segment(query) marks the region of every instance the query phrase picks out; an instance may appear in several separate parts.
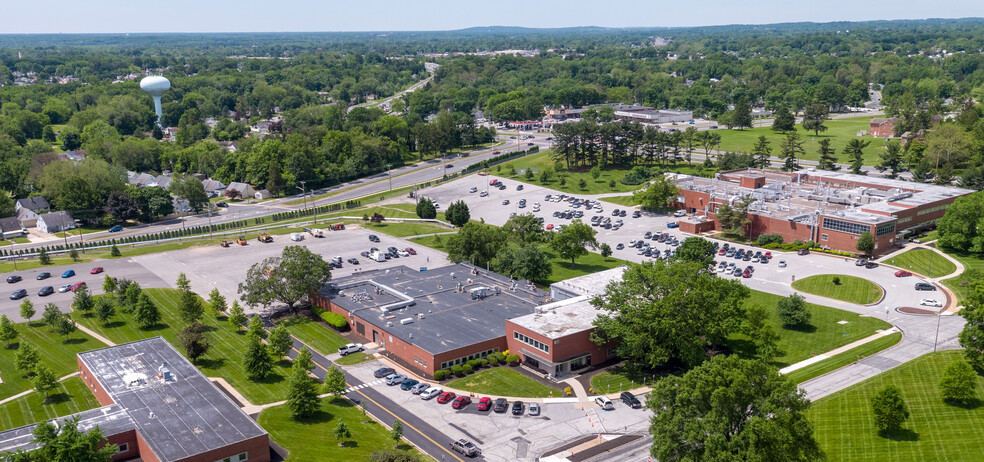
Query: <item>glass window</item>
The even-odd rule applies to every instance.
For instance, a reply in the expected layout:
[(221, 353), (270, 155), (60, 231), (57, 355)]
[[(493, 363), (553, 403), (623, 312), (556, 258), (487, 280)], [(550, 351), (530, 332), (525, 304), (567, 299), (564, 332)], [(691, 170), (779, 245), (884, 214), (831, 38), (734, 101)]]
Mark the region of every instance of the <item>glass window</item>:
[(888, 234), (893, 234), (895, 231), (895, 223), (889, 223), (883, 224), (878, 226), (876, 236), (882, 236)]
[(826, 234), (822, 234), (821, 237), (822, 241), (827, 241), (828, 239), (828, 235)]
[(868, 225), (825, 217), (823, 219), (823, 228), (825, 229), (847, 233), (856, 235), (860, 235), (866, 231), (870, 231), (871, 227)]

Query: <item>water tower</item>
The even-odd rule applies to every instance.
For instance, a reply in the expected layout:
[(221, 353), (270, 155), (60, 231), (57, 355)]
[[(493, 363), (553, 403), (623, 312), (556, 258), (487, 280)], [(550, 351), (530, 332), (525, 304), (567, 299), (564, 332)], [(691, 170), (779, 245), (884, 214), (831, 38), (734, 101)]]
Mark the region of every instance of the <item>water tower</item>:
[(141, 89), (151, 95), (154, 101), (155, 111), (158, 118), (158, 124), (160, 124), (160, 118), (162, 117), (161, 98), (164, 93), (171, 88), (169, 80), (162, 76), (150, 76), (143, 78), (140, 82)]

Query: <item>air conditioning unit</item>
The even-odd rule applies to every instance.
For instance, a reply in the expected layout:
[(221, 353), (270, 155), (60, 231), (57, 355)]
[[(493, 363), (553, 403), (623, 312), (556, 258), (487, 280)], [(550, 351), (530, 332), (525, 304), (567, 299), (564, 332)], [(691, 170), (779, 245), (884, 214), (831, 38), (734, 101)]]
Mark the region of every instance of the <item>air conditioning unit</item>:
[(408, 318), (401, 319), (400, 322), (401, 324), (405, 325), (409, 324), (413, 322), (413, 318), (412, 317), (408, 317)]
[(417, 317), (419, 318), (417, 319), (424, 319), (424, 317), (425, 317), (423, 313), (418, 313)]

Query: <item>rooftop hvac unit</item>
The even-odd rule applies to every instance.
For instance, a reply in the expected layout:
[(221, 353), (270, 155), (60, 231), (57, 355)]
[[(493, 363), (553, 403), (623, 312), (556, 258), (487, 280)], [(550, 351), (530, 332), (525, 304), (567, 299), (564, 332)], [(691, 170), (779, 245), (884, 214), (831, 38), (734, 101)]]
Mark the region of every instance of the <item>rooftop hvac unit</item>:
[(392, 327), (393, 325), (394, 324), (390, 321), (387, 321), (386, 324), (387, 327)]
[(418, 313), (417, 317), (419, 318), (417, 319), (424, 319), (424, 313)]
[(413, 318), (412, 317), (408, 317), (408, 318), (401, 319), (400, 322), (401, 324), (405, 325), (409, 324), (413, 322)]

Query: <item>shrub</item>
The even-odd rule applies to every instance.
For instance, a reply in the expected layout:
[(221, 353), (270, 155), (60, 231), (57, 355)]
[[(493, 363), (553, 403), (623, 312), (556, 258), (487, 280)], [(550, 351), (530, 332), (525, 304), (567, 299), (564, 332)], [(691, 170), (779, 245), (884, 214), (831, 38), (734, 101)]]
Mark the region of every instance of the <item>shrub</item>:
[(461, 367), (463, 375), (469, 374), (473, 371), (473, 367), (469, 364), (465, 364), (462, 368)]
[(506, 360), (510, 365), (516, 365), (519, 363), (520, 357), (518, 354), (512, 354), (507, 357)]
[(487, 360), (489, 366), (498, 366), (499, 362), (498, 357), (493, 354), (494, 355), (488, 355)]
[(841, 283), (841, 281), (839, 277), (835, 276), (836, 277), (833, 277), (832, 281), (834, 285), (840, 285)]
[(761, 246), (765, 249), (772, 250), (777, 249), (782, 247), (782, 245), (778, 243), (768, 243)]
[(453, 365), (451, 369), (451, 373), (456, 376), (460, 377), (463, 376), (463, 367), (460, 365)]
[(342, 315), (324, 310), (318, 307), (313, 307), (312, 309), (316, 315), (320, 317), (324, 321), (335, 330), (342, 331), (348, 327), (347, 319)]
[(436, 370), (433, 376), (434, 380), (439, 381), (445, 380), (447, 377), (449, 373), (449, 371), (445, 370)]
[(476, 359), (475, 361), (476, 365), (475, 368), (481, 368), (486, 367), (487, 363), (488, 365), (488, 360), (484, 359)]
[(649, 180), (651, 174), (649, 169), (643, 166), (636, 166), (620, 180), (623, 184), (630, 185), (637, 185), (642, 184)]
[(771, 233), (759, 235), (757, 239), (757, 243), (762, 246), (775, 243), (776, 244), (783, 244), (783, 237), (779, 234)]

